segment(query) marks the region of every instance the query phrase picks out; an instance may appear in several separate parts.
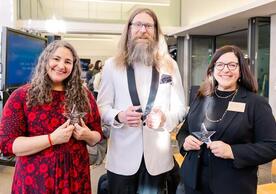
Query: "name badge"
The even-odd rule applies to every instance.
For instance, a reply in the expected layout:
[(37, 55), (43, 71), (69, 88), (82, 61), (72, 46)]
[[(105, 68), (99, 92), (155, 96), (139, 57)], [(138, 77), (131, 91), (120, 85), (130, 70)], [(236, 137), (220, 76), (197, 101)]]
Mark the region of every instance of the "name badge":
[(237, 102), (229, 102), (227, 110), (229, 111), (240, 112), (244, 112), (245, 108), (246, 103), (245, 105), (245, 103)]

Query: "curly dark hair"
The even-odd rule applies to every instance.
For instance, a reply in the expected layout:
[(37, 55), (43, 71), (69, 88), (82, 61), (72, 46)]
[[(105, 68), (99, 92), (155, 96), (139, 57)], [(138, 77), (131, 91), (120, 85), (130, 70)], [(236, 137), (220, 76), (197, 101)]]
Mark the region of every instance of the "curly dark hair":
[(66, 111), (70, 111), (74, 105), (78, 111), (83, 112), (90, 112), (90, 104), (87, 93), (86, 89), (83, 87), (81, 77), (81, 71), (80, 61), (78, 56), (75, 50), (72, 45), (65, 41), (58, 40), (49, 44), (41, 54), (39, 58), (38, 62), (32, 76), (31, 82), (27, 94), (27, 107), (33, 107), (33, 106), (46, 104), (52, 102), (52, 92), (51, 94), (52, 86), (52, 81), (48, 75), (47, 70), (47, 66), (49, 65), (49, 61), (52, 56), (58, 48), (62, 47), (66, 48), (70, 50), (73, 56), (73, 68), (71, 74), (63, 81), (65, 93), (65, 101), (60, 103), (64, 103)]

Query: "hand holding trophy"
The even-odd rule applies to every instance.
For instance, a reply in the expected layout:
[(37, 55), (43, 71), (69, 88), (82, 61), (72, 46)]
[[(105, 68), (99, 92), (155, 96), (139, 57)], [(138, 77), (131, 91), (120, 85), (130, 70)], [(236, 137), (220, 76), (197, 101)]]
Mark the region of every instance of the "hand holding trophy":
[(76, 107), (74, 103), (72, 110), (70, 111), (72, 112), (62, 114), (67, 118), (70, 119), (70, 124), (74, 124), (73, 125), (76, 123), (80, 124), (80, 122), (81, 124), (80, 119), (84, 117), (86, 113), (84, 112), (78, 112), (76, 109)]
[(191, 133), (201, 141), (207, 144), (211, 142), (211, 141), (210, 137), (217, 131), (208, 131), (204, 123), (202, 123), (201, 126), (200, 131), (193, 132)]

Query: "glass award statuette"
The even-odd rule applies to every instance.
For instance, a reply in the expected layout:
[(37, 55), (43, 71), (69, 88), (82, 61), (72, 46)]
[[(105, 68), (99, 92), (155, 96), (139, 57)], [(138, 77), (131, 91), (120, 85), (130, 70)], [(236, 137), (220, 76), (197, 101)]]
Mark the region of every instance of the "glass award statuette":
[(84, 112), (79, 112), (76, 110), (76, 106), (74, 104), (73, 107), (70, 113), (64, 113), (64, 116), (69, 119), (70, 119), (70, 124), (72, 124), (79, 123), (80, 125), (80, 119), (84, 117), (86, 113)]
[(202, 123), (201, 126), (200, 131), (194, 132), (191, 133), (201, 141), (207, 144), (211, 142), (211, 141), (210, 137), (217, 131), (208, 131), (206, 128), (204, 123)]

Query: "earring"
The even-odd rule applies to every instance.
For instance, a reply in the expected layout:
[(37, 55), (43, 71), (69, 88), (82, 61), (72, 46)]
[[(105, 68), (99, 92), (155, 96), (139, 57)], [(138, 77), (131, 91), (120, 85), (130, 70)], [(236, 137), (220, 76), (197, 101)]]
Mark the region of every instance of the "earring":
[(214, 81), (214, 76), (212, 75), (211, 74), (208, 78), (211, 83), (215, 82)]
[(241, 82), (241, 78), (239, 78), (238, 81), (239, 84)]

